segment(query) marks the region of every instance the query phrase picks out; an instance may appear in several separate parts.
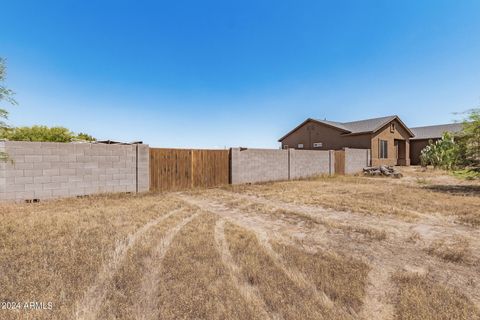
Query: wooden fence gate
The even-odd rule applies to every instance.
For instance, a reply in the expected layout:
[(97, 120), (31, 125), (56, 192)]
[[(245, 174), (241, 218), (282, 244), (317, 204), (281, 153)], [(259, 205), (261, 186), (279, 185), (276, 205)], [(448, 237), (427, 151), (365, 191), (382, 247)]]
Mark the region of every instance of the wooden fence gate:
[(150, 148), (150, 191), (172, 191), (200, 187), (213, 187), (229, 183), (229, 177), (230, 171), (229, 150), (210, 150), (178, 149)]
[(345, 151), (343, 150), (337, 150), (334, 152), (335, 156), (335, 164), (334, 162), (335, 170), (335, 174), (344, 175), (345, 173)]

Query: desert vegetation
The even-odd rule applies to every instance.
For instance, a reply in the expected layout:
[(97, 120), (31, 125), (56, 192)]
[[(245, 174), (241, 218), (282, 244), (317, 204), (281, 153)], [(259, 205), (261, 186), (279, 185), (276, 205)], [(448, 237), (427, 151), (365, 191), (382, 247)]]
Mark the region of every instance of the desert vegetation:
[[(14, 96), (14, 92), (10, 89), (6, 87), (4, 83), (6, 79), (6, 63), (4, 58), (0, 57), (0, 103), (6, 102), (12, 105), (16, 105), (17, 103), (13, 96)], [(5, 131), (9, 129), (8, 124), (4, 121), (8, 119), (9, 112), (2, 106), (0, 106), (0, 134)], [(5, 153), (0, 151), (0, 161), (5, 161), (9, 156)]]
[(423, 166), (432, 165), (436, 168), (440, 168), (452, 171), (457, 171), (459, 176), (469, 179), (476, 179), (480, 178), (480, 109), (476, 108), (466, 112), (468, 115), (463, 122), (461, 131), (456, 133), (445, 132), (440, 140), (434, 142), (430, 141), (429, 145), (422, 150), (420, 158)]
[[(0, 312), (0, 319), (480, 319), (480, 254), (480, 202), (478, 182), (459, 179), (443, 171), (406, 168), (402, 179), (358, 177), (321, 177), (309, 180), (247, 185), (171, 193), (132, 195), (105, 195), (28, 204), (0, 203), (0, 300), (5, 306)], [(43, 307), (23, 308), (26, 302), (44, 303)], [(6, 302), (20, 303), (22, 307), (8, 309)]]
[(90, 135), (83, 133), (77, 134), (64, 127), (57, 126), (55, 127), (51, 127), (40, 125), (36, 125), (28, 127), (26, 126), (20, 127), (11, 127), (0, 129), (0, 139), (3, 139), (11, 141), (21, 141), (44, 142), (62, 142), (85, 141), (96, 141), (96, 139)]

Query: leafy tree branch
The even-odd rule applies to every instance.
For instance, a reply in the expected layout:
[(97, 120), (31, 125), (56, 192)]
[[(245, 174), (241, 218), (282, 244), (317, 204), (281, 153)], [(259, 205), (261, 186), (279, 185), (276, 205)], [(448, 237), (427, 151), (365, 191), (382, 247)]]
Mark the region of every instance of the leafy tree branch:
[[(6, 77), (6, 64), (4, 59), (0, 57), (0, 103), (4, 101), (13, 105), (17, 104), (16, 100), (13, 98), (14, 92), (6, 87), (5, 88), (4, 84)], [(9, 128), (6, 122), (4, 121), (8, 119), (8, 111), (0, 106), (0, 133), (8, 130)], [(0, 161), (4, 161), (8, 159), (8, 155), (4, 152), (0, 152)]]

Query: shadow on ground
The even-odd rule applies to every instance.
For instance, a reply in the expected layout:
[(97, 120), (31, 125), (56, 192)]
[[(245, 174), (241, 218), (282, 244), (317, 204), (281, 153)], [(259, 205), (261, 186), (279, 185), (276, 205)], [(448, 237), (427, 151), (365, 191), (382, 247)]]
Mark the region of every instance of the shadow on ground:
[(455, 195), (468, 196), (480, 196), (480, 185), (429, 185), (431, 186), (427, 186), (423, 187), (423, 188), (436, 192), (446, 193)]

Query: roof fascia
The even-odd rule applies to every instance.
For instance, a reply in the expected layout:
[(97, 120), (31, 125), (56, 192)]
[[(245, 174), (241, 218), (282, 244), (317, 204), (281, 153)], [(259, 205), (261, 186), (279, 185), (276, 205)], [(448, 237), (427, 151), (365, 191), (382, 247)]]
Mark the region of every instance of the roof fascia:
[(341, 128), (325, 123), (311, 118), (308, 118), (292, 130), (279, 139), (278, 142), (281, 142), (287, 137), (305, 125), (306, 123), (311, 122), (312, 122), (329, 127), (346, 133), (350, 133), (350, 131), (345, 130)]

